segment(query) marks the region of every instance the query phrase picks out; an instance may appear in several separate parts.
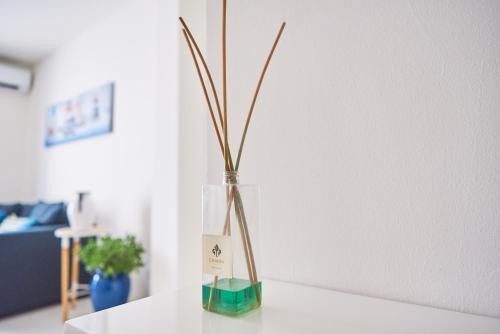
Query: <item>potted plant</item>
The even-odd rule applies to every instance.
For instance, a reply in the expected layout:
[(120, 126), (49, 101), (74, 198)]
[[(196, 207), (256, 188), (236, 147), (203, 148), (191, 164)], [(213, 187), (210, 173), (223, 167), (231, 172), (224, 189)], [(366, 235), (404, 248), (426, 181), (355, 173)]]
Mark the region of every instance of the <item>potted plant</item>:
[(133, 271), (143, 266), (142, 256), (144, 252), (143, 246), (135, 240), (134, 236), (128, 236), (124, 238), (119, 238), (105, 237), (96, 242), (93, 238), (80, 251), (81, 261), (85, 264), (87, 272), (94, 273), (90, 286), (91, 298), (95, 311), (98, 311), (125, 303), (127, 301), (130, 289), (130, 281), (129, 274)]

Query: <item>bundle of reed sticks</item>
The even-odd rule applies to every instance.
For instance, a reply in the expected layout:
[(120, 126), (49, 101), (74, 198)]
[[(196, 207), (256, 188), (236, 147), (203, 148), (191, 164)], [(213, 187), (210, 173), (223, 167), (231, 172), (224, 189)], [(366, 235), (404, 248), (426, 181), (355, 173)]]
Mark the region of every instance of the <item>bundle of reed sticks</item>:
[[(183, 27), (182, 31), (188, 47), (190, 51), (205, 98), (221, 152), (224, 160), (224, 167), (226, 172), (237, 172), (239, 168), (242, 153), (249, 126), (259, 92), (270, 62), (284, 29), (286, 23), (282, 22), (271, 49), (267, 57), (262, 70), (249, 108), (239, 146), (236, 162), (234, 165), (228, 141), (228, 116), (227, 93), (227, 69), (226, 46), (226, 22), (227, 0), (222, 0), (222, 109), (214, 82), (211, 73), (203, 55), (193, 35), (185, 21), (181, 16), (179, 19)], [(260, 306), (261, 300), (261, 294), (259, 290), (259, 283), (255, 263), (252, 246), (242, 199), (237, 185), (233, 183), (228, 187), (227, 200), (227, 208), (224, 226), (222, 233), (224, 235), (230, 235), (230, 213), (233, 201), (243, 246), (249, 278), (252, 285), (255, 289), (256, 297)], [(200, 60), (212, 93), (212, 98), (215, 102), (216, 109), (218, 116), (218, 121), (215, 115), (205, 80), (199, 62)], [(208, 306), (209, 311), (212, 304), (214, 290), (217, 286), (218, 277), (215, 276), (212, 286)]]

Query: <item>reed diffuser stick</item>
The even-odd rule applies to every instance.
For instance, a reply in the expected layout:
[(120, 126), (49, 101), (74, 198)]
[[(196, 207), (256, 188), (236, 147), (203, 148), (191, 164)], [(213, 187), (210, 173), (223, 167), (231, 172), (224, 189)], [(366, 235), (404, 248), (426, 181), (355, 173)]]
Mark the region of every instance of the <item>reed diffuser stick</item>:
[[(199, 65), (189, 38), (187, 34), (185, 29), (183, 29), (183, 33), (187, 43), (195, 65), (197, 72), (205, 97), (209, 110), (214, 127), (222, 153), (224, 154), (224, 150), (218, 126), (217, 125), (210, 100), (208, 94)], [(223, 233), (223, 235), (230, 234), (230, 212), (231, 206), (233, 199), (233, 193), (231, 189), (231, 192), (227, 194), (228, 206)], [(216, 287), (218, 277), (216, 276), (214, 280), (214, 287)], [(210, 301), (212, 298), (212, 293), (211, 295)], [(228, 159), (231, 159), (230, 155)], [(249, 268), (249, 272), (251, 271)], [(232, 160), (231, 165), (232, 167)]]
[[(190, 40), (195, 47), (200, 58), (205, 65), (204, 59), (193, 36), (190, 32), (184, 20), (181, 17), (180, 20), (185, 29), (183, 29), (184, 36), (186, 37), (186, 32), (190, 39), (185, 38), (189, 48), (190, 48), (193, 59), (195, 63), (202, 88), (205, 87), (204, 81), (199, 70), (199, 66), (194, 54)], [(241, 214), (237, 214), (240, 225), (240, 228), (243, 232), (243, 241), (245, 253), (246, 255), (254, 253), (248, 251), (249, 240), (249, 236), (247, 233), (248, 229), (244, 226), (246, 223), (246, 219), (243, 220)], [(249, 278), (252, 283), (256, 281), (256, 276), (255, 261), (247, 257), (247, 266), (249, 269)], [(227, 152), (229, 160), (229, 166), (230, 170), (233, 170), (233, 164), (229, 147), (228, 148)], [(225, 223), (223, 235), (226, 235), (226, 229), (230, 231), (229, 219), (227, 219)], [(209, 107), (209, 110), (213, 116), (213, 112), (210, 101), (205, 94), (205, 96)], [(207, 77), (211, 78), (210, 72), (207, 65), (206, 68)], [(217, 125), (215, 121), (214, 126), (216, 133), (220, 133)], [(234, 191), (229, 198), (232, 202), (234, 195)], [(217, 281), (217, 277), (214, 278), (214, 287)], [(227, 151), (221, 148), (223, 155)], [(229, 205), (227, 211), (229, 214), (230, 207)], [(241, 199), (239, 205), (242, 206)], [(206, 93), (206, 87), (204, 91)], [(214, 117), (211, 118), (214, 121)], [(239, 208), (237, 212), (240, 212)], [(215, 91), (214, 86), (213, 89)]]
[[(250, 234), (249, 236), (246, 220), (243, 209), (241, 198), (238, 187), (236, 185), (232, 185), (228, 195), (227, 207), (224, 227), (223, 230), (223, 235), (230, 234), (230, 218), (231, 204), (234, 199), (235, 207), (235, 211), (240, 229), (240, 233), (242, 238), (242, 242), (250, 281), (254, 287), (256, 292), (256, 296), (259, 306), (261, 303), (261, 299), (254, 259), (253, 258), (253, 253), (251, 247)], [(210, 292), (209, 301), (207, 307), (210, 311), (213, 300), (213, 296), (218, 282), (218, 276), (214, 276), (214, 280)]]
[[(223, 230), (223, 235), (229, 235), (231, 234), (230, 229), (230, 213), (232, 201), (232, 193), (230, 193), (226, 196), (228, 197), (227, 202), (227, 208), (228, 208), (226, 212), (225, 223)], [(207, 308), (210, 312), (213, 302), (214, 294), (217, 287), (218, 281), (218, 275), (215, 275), (211, 290), (210, 291), (209, 299), (208, 303)]]
[[(202, 88), (206, 100), (217, 137), (222, 152), (224, 155), (224, 150), (223, 145), (218, 127), (215, 118), (212, 107), (201, 71), (188, 35), (185, 29), (183, 29), (183, 34), (185, 38), (189, 48)], [(231, 192), (227, 194), (228, 208), (226, 214), (225, 223), (223, 233), (223, 235), (230, 235), (230, 213), (231, 205), (233, 201), (233, 194), (231, 189)], [(214, 284), (214, 289), (216, 286), (218, 277), (215, 275)], [(213, 295), (211, 292), (210, 299), (211, 300), (213, 299)], [(211, 304), (209, 301), (209, 305)], [(232, 161), (231, 164), (232, 167)]]
[(222, 110), (220, 104), (219, 99), (211, 73), (203, 55), (196, 41), (187, 24), (183, 18), (179, 16), (179, 19), (184, 29), (187, 33), (200, 59), (205, 70), (206, 75), (207, 75), (212, 92), (215, 101), (221, 127), (223, 127), (223, 121)]
[(252, 101), (246, 120), (244, 129), (240, 143), (240, 145), (236, 162), (235, 169), (237, 171), (239, 167), (242, 152), (247, 133), (250, 121), (252, 116), (256, 101), (258, 95), (266, 72), (270, 62), (281, 36), (286, 24), (287, 23), (283, 22), (276, 37), (272, 47), (269, 53), (259, 79)]
[[(223, 233), (225, 235), (230, 223), (229, 216), (230, 218), (231, 203), (234, 199), (235, 206), (235, 210), (242, 240), (249, 277), (249, 279), (256, 292), (256, 296), (259, 306), (261, 303), (260, 289), (258, 285), (258, 280), (254, 258), (254, 257), (251, 245), (250, 235), (248, 229), (240, 193), (237, 185), (232, 185), (230, 190), (228, 203), (227, 205), (226, 218)], [(208, 308), (210, 311), (213, 293), (217, 285), (218, 276), (215, 276), (210, 293)]]
[(228, 135), (227, 102), (227, 81), (226, 46), (226, 20), (227, 4), (227, 0), (223, 0), (222, 11), (222, 76), (223, 94), (223, 98), (224, 130), (224, 158), (225, 162), (226, 170), (229, 170), (228, 155)]
[[(235, 207), (238, 206), (237, 212), (237, 216), (242, 238), (250, 282), (254, 285), (256, 292), (256, 296), (260, 305), (261, 301), (260, 294), (260, 290), (258, 286), (258, 281), (256, 273), (255, 264), (254, 260), (250, 258), (248, 245), (251, 245), (250, 239), (246, 225), (246, 219), (240, 208), (243, 207), (238, 189), (233, 187), (235, 191), (232, 191), (229, 196), (229, 202), (230, 204), (234, 198), (234, 193), (238, 194), (238, 202), (235, 201)], [(210, 293), (208, 308), (209, 311), (213, 302), (213, 296), (218, 280), (218, 276), (215, 276), (213, 284)], [(227, 216), (224, 228), (223, 235), (227, 233), (230, 227), (230, 222)], [(230, 150), (227, 151), (229, 160), (230, 170), (234, 170), (230, 152)], [(203, 88), (205, 86), (203, 78), (198, 72), (199, 78)], [(213, 122), (216, 133), (219, 133), (217, 123)], [(189, 39), (185, 39), (191, 51), (192, 47), (189, 42)], [(229, 213), (232, 205), (229, 204), (226, 217)], [(197, 61), (195, 55), (193, 59), (196, 68)], [(207, 102), (210, 111), (211, 105), (208, 98)], [(207, 76), (211, 75), (207, 66)], [(221, 146), (221, 152), (224, 157), (224, 151)], [(193, 44), (196, 46), (196, 41), (192, 39)], [(185, 38), (186, 38), (186, 31), (183, 31)], [(187, 35), (190, 35), (188, 30)], [(199, 55), (202, 57), (200, 51)], [(193, 51), (192, 53), (192, 57), (194, 55)], [(214, 121), (214, 117), (211, 118)]]
[[(197, 54), (201, 61), (207, 77), (210, 85), (218, 114), (220, 123), (220, 127), (223, 128), (224, 126), (224, 122), (221, 108), (216, 88), (211, 73), (203, 55), (196, 41), (187, 24), (183, 18), (179, 16), (179, 19), (183, 27), (186, 31), (193, 46)], [(234, 170), (234, 168), (230, 150), (228, 151), (230, 170)], [(224, 156), (224, 149), (221, 150)]]
[(214, 127), (216, 134), (218, 142), (222, 152), (224, 152), (224, 148), (221, 136), (219, 131), (210, 100), (202, 74), (192, 46), (189, 38), (184, 28), (182, 31), (187, 43), (199, 78), (209, 111)]

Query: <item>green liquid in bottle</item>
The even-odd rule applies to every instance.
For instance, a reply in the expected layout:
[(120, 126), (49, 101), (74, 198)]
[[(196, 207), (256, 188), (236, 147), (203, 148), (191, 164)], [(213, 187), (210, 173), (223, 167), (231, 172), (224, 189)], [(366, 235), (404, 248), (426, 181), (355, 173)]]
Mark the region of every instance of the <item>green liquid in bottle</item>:
[[(213, 290), (213, 282), (202, 285), (203, 308), (209, 311), (232, 316), (237, 316), (259, 307), (261, 303), (261, 298), (257, 298), (256, 289), (262, 297), (262, 283), (259, 281), (257, 290), (256, 285), (252, 285), (249, 280), (234, 278), (230, 279), (226, 278), (217, 281), (216, 287)], [(211, 302), (209, 306), (211, 292), (213, 294)]]

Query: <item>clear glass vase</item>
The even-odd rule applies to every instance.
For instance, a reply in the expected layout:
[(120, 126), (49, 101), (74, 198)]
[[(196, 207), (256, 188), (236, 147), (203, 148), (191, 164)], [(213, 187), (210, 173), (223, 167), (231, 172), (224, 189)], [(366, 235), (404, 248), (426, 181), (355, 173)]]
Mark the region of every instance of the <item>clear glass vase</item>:
[(237, 171), (224, 172), (223, 185), (203, 185), (203, 221), (202, 234), (203, 264), (202, 297), (203, 308), (212, 312), (234, 316), (240, 315), (261, 306), (262, 300), (262, 285), (258, 275), (260, 271), (259, 262), (259, 231), (260, 209), (260, 188), (256, 185), (249, 185), (239, 184)]

